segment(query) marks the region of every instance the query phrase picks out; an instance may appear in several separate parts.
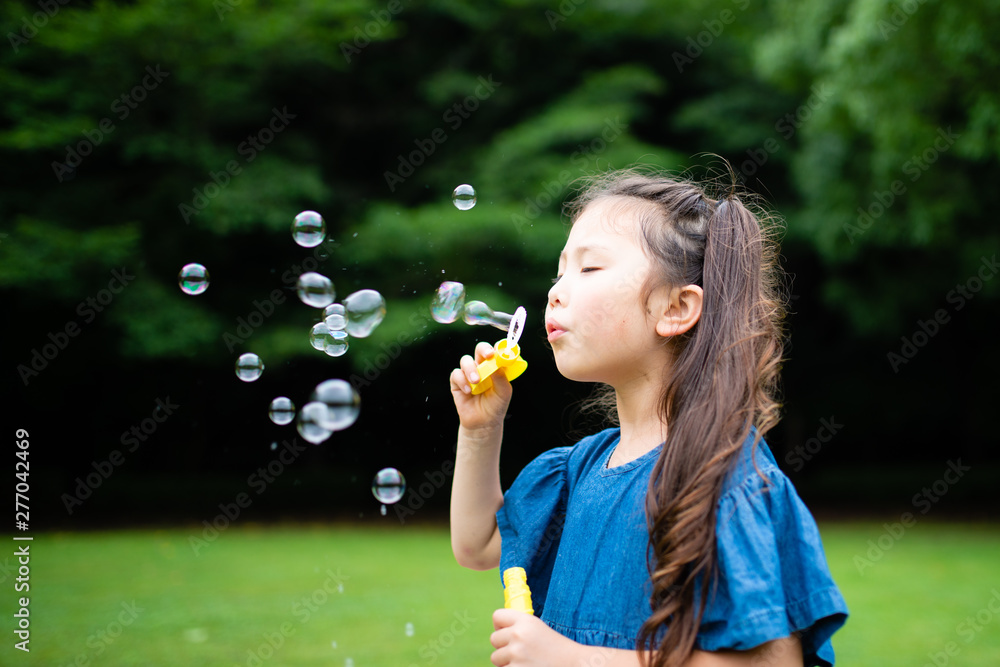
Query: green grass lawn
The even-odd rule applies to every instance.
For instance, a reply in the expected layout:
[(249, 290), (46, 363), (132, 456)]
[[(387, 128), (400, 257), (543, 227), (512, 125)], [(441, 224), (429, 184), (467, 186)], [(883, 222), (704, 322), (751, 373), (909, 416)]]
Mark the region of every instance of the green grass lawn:
[[(44, 534), (31, 542), (31, 654), (14, 650), (12, 613), (3, 612), (0, 665), (251, 665), (459, 666), (488, 665), (491, 612), (503, 602), (498, 572), (471, 572), (454, 564), (445, 528), (412, 527), (383, 529), (336, 526), (247, 526), (232, 527), (195, 554), (186, 529)], [(1000, 615), (987, 606), (1000, 586), (1000, 530), (995, 526), (920, 523), (907, 529), (880, 558), (860, 572), (854, 557), (868, 558), (869, 540), (877, 542), (884, 529), (877, 523), (826, 523), (821, 526), (828, 559), (853, 615), (834, 640), (839, 665), (933, 666), (929, 653), (953, 665), (1000, 665)], [(0, 560), (5, 609), (15, 608), (16, 559)], [(1000, 592), (992, 607), (1000, 611)], [(950, 642), (954, 658), (946, 654)]]

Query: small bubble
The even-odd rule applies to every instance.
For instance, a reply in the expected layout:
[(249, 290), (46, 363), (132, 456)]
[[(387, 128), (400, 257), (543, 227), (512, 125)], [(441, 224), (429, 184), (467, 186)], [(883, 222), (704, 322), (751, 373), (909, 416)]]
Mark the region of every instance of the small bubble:
[(413, 623), (409, 622), (405, 624), (405, 636), (410, 637), (414, 636), (414, 628)]
[(348, 657), (349, 658), (346, 658), (344, 667), (354, 667), (354, 662), (352, 658)]
[(331, 333), (327, 325), (323, 322), (315, 323), (310, 332), (310, 343), (313, 348), (321, 351), (325, 351), (328, 345), (332, 343)]
[(325, 237), (326, 229), (325, 222), (320, 214), (314, 211), (308, 210), (300, 213), (294, 218), (291, 228), (292, 237), (297, 244), (303, 247), (314, 247), (322, 243)]
[(269, 416), (272, 422), (279, 425), (285, 425), (294, 420), (296, 407), (289, 397), (279, 396), (272, 400), (269, 407)]
[(348, 334), (344, 331), (332, 331), (330, 334), (330, 341), (324, 351), (328, 356), (337, 357), (344, 355), (349, 350), (349, 339)]
[(327, 431), (337, 431), (345, 429), (352, 425), (357, 419), (360, 411), (360, 396), (354, 387), (347, 381), (340, 379), (331, 379), (318, 384), (311, 397), (313, 401), (319, 402), (326, 407), (326, 411), (321, 416), (319, 422)]
[(392, 504), (397, 502), (401, 499), (405, 492), (405, 480), (402, 474), (394, 468), (389, 467), (381, 470), (375, 475), (372, 484), (372, 492), (376, 499), (384, 504)]
[(297, 423), (297, 429), (304, 439), (313, 444), (320, 444), (330, 437), (332, 431), (324, 427), (323, 423), (327, 417), (327, 405), (318, 401), (313, 401), (303, 406), (299, 413)]
[(272, 451), (276, 450), (278, 445), (277, 442), (272, 442), (270, 446), (270, 448)]
[(257, 380), (261, 375), (264, 369), (264, 364), (258, 355), (251, 353), (244, 353), (238, 359), (235, 366), (236, 375), (241, 380), (245, 382), (252, 382)]
[(383, 503), (380, 508), (380, 512), (381, 516), (386, 516), (387, 514), (387, 510), (385, 505)]
[(465, 289), (462, 283), (451, 281), (442, 282), (435, 294), (430, 306), (431, 313), (434, 320), (441, 323), (450, 323), (458, 319), (463, 309), (465, 296)]
[(178, 283), (183, 292), (190, 295), (199, 295), (206, 291), (209, 285), (210, 276), (207, 270), (203, 265), (196, 263), (190, 263), (182, 267), (178, 275)]
[(462, 184), (455, 188), (452, 194), (452, 200), (455, 206), (460, 210), (468, 210), (475, 206), (477, 200), (474, 188), (470, 185), (466, 184)]
[(343, 330), (347, 327), (347, 321), (345, 308), (343, 304), (333, 303), (325, 308), (324, 313), (324, 321), (331, 332)]
[(333, 303), (335, 296), (335, 290), (332, 281), (327, 277), (315, 272), (308, 272), (299, 276), (297, 287), (297, 292), (300, 299), (305, 304), (315, 308), (324, 308)]
[(337, 643), (335, 640), (331, 642), (331, 647), (335, 649), (337, 648)]
[(370, 289), (364, 289), (353, 293), (343, 300), (347, 322), (346, 329), (350, 336), (360, 338), (367, 337), (383, 320), (387, 312), (385, 300), (378, 291)]

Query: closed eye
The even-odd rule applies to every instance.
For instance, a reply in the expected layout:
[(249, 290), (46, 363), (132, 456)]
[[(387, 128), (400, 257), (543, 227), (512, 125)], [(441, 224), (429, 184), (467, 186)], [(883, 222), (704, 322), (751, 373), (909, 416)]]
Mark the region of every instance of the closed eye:
[(551, 281), (553, 285), (555, 284), (561, 279), (562, 275), (559, 275), (551, 279)]
[(581, 273), (586, 273), (595, 271), (600, 270), (600, 267), (585, 267), (581, 269)]

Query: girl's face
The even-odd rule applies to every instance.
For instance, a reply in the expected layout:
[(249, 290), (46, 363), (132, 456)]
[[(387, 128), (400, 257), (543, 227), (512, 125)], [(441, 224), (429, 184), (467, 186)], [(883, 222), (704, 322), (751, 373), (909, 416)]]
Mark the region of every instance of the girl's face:
[(575, 222), (559, 259), (557, 280), (549, 292), (546, 313), (546, 329), (559, 371), (567, 378), (579, 381), (605, 382), (615, 387), (651, 373), (659, 373), (663, 368), (661, 357), (666, 353), (662, 338), (656, 333), (654, 316), (648, 310), (641, 290), (652, 267), (641, 246), (639, 225), (634, 204), (622, 198), (605, 198), (589, 203)]

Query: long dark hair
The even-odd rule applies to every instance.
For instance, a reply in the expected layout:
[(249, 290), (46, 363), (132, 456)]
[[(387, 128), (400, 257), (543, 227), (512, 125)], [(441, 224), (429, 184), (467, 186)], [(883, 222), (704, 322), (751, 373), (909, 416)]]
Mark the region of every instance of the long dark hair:
[[(647, 203), (634, 209), (640, 221), (644, 250), (654, 267), (644, 288), (646, 295), (660, 285), (700, 285), (704, 293), (701, 320), (686, 333), (667, 341), (673, 348), (673, 363), (664, 373), (661, 412), (668, 434), (650, 481), (646, 502), (649, 542), (653, 556), (650, 566), (652, 614), (641, 628), (636, 650), (650, 653), (650, 667), (678, 667), (690, 657), (715, 573), (715, 541), (716, 513), (723, 481), (753, 426), (758, 439), (779, 421), (778, 380), (783, 351), (783, 324), (786, 300), (784, 275), (778, 264), (777, 221), (738, 196), (734, 184), (712, 199), (703, 187), (689, 180), (628, 170), (609, 173), (595, 180), (568, 207), (574, 222), (588, 204), (606, 197), (627, 197)], [(613, 390), (590, 403), (613, 406)]]

